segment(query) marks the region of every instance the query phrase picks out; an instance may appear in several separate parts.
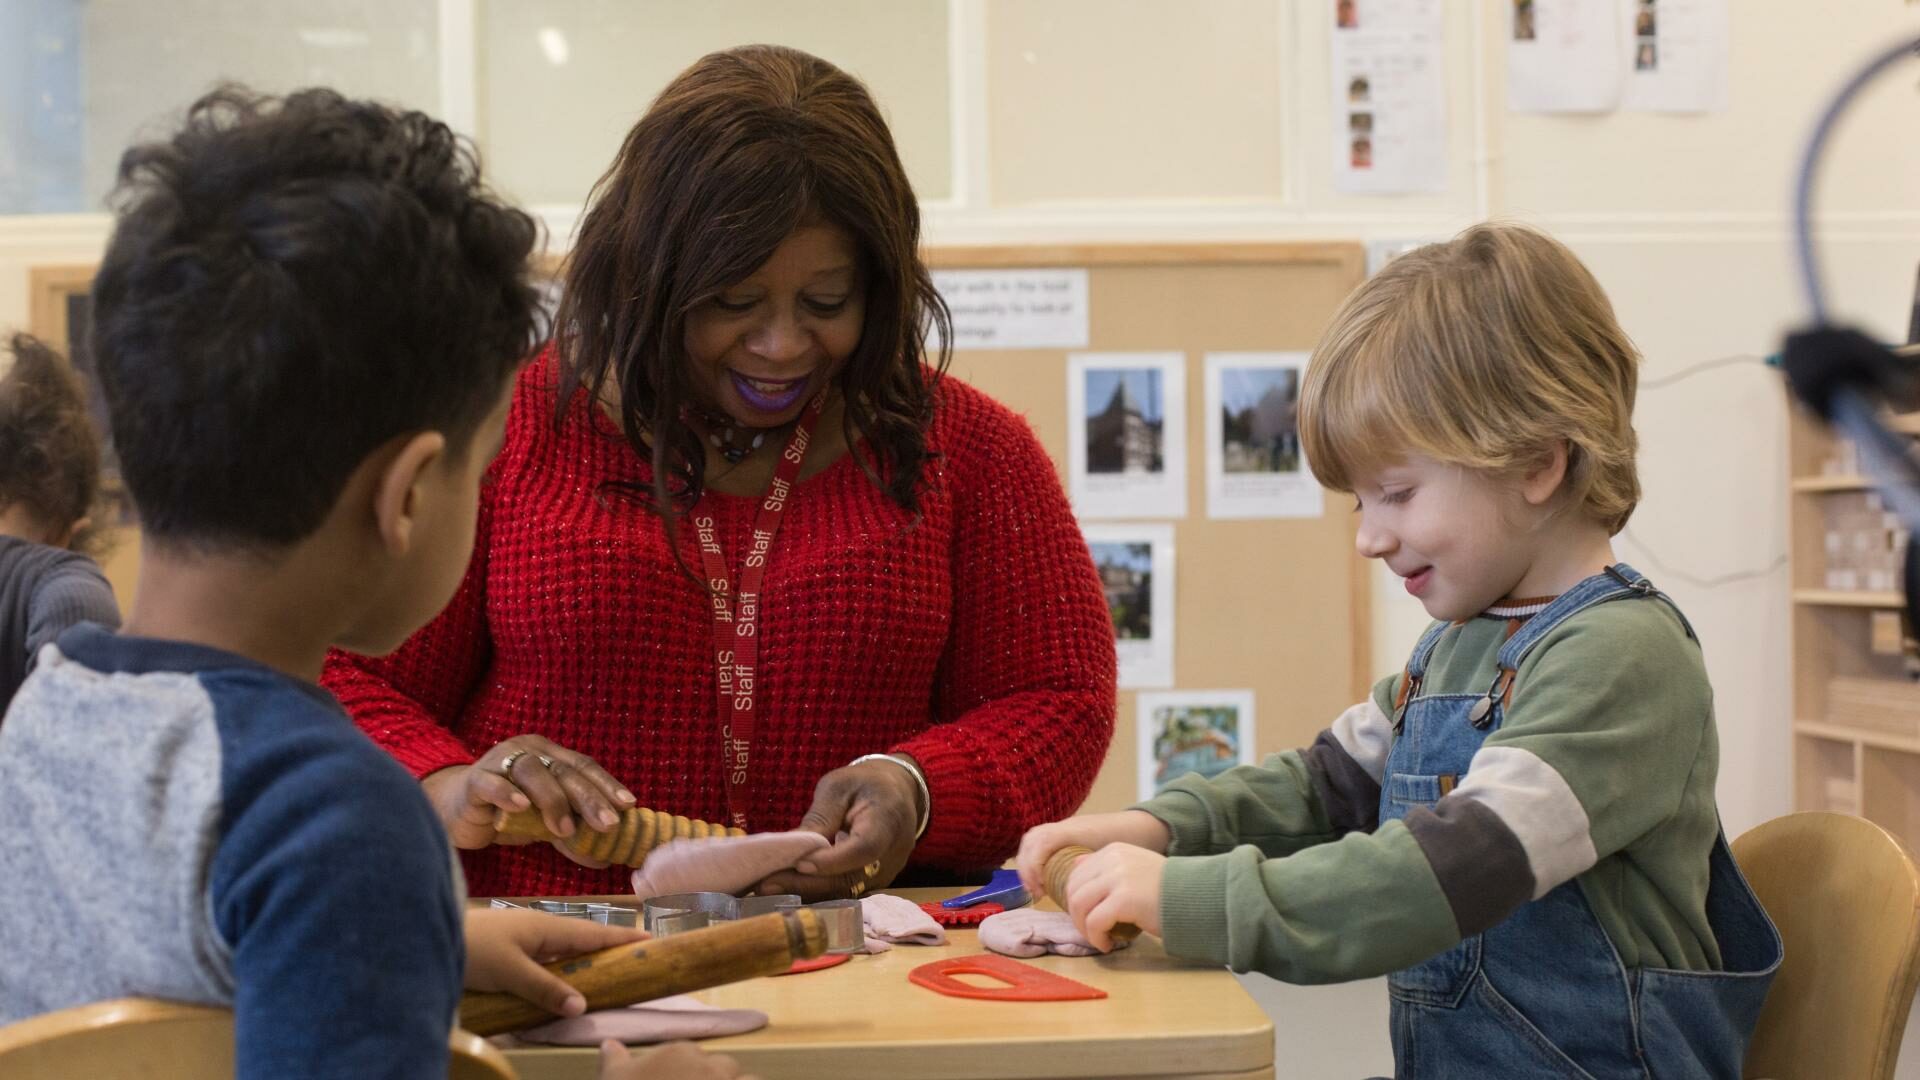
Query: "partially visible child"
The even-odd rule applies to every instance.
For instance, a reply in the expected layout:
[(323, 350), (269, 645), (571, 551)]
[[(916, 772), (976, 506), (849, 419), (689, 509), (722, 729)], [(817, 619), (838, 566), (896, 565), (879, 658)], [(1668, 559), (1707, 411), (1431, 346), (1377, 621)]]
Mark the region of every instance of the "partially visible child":
[(1190, 775), (1134, 809), (1037, 827), (1024, 837), (1018, 866), (1032, 890), (1048, 857), (1067, 843), (1100, 849), (1076, 866), (1061, 902), (1097, 946), (1120, 921), (1161, 934), (1170, 953), (1307, 984), (1388, 975), (1397, 1077), (1582, 1076), (1735, 1076), (1781, 951), (1779, 938), (1730, 858), (1713, 801), (1718, 755), (1710, 687), (1692, 630), (1672, 600), (1615, 557), (1611, 543), (1639, 500), (1632, 421), (1637, 355), (1594, 278), (1563, 245), (1527, 228), (1486, 225), (1396, 259), (1346, 301), (1313, 355), (1300, 396), (1303, 450), (1323, 485), (1357, 495), (1359, 553), (1386, 562), (1433, 618), (1402, 673), (1385, 679), (1307, 747), (1204, 780)]
[(90, 517), (100, 484), (100, 444), (87, 413), (83, 389), (64, 361), (45, 344), (27, 335), (14, 335), (7, 346), (12, 358), (0, 380), (0, 710), (4, 708), (32, 668), (40, 648), (77, 623), (94, 622), (111, 629), (119, 625), (119, 611), (108, 582), (90, 555), (78, 549), (92, 533)]
[[(127, 994), (232, 1006), (237, 1077), (424, 1080), (447, 1075), (448, 1041), (463, 987), (513, 992), (566, 1014), (584, 1003), (533, 960), (633, 941), (638, 933), (514, 911), (464, 913), (464, 886), (448, 838), (416, 782), (360, 731), (316, 680), (330, 645), (384, 654), (435, 614), (460, 582), (472, 548), (481, 478), (501, 442), (514, 374), (538, 334), (538, 298), (526, 275), (536, 224), (486, 190), (471, 152), (434, 119), (313, 89), (275, 100), (228, 88), (199, 100), (172, 138), (132, 148), (121, 161), (116, 227), (93, 287), (93, 348), (127, 485), (142, 519), (142, 572), (124, 634), (86, 625), (63, 633), (16, 696), (0, 734), (0, 788), (8, 800), (0, 842), (0, 1021)], [(732, 1061), (681, 1046), (644, 1061), (604, 1046), (602, 1077), (676, 1080), (737, 1075)]]

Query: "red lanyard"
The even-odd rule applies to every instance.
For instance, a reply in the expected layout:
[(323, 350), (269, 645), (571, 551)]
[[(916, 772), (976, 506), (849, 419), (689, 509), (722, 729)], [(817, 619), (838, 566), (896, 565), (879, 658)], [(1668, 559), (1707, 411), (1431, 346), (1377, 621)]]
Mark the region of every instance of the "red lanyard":
[(724, 771), (726, 775), (729, 824), (744, 830), (747, 826), (746, 811), (750, 754), (757, 713), (758, 618), (761, 604), (760, 591), (773, 542), (825, 401), (824, 391), (807, 405), (783, 452), (759, 508), (735, 603), (727, 562), (710, 512), (698, 512), (692, 517), (711, 594)]

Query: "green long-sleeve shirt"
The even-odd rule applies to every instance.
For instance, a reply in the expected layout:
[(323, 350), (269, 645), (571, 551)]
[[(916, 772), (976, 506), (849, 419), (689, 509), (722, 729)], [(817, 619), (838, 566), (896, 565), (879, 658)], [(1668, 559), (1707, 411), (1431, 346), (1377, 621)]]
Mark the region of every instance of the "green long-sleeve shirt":
[[(1625, 965), (1713, 971), (1720, 957), (1704, 911), (1710, 854), (1720, 826), (1713, 797), (1718, 748), (1709, 689), (1699, 649), (1672, 608), (1658, 600), (1623, 600), (1588, 608), (1556, 627), (1521, 661), (1501, 726), (1491, 731), (1457, 786), (1429, 808), (1380, 825), (1379, 795), (1401, 675), (1385, 679), (1304, 750), (1281, 753), (1206, 780), (1190, 774), (1139, 807), (1167, 824), (1173, 836), (1160, 888), (1163, 936), (1169, 952), (1295, 982), (1329, 982), (1379, 975), (1417, 963), (1502, 920), (1521, 904), (1575, 878)], [(1483, 616), (1446, 629), (1418, 689), (1421, 695), (1478, 694), (1492, 683), (1498, 652), (1511, 632), (1507, 618)]]

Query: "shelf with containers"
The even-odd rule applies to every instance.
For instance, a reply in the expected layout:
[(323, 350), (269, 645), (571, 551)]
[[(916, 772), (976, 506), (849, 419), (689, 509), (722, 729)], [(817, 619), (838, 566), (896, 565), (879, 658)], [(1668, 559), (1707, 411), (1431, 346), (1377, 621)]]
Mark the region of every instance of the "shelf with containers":
[[(1795, 810), (1826, 810), (1864, 816), (1893, 831), (1911, 849), (1920, 849), (1920, 650), (1903, 610), (1901, 570), (1909, 535), (1862, 472), (1852, 446), (1795, 408), (1790, 437), (1793, 642), (1793, 797)], [(1891, 427), (1905, 434), (1920, 436), (1920, 413), (1892, 416)]]

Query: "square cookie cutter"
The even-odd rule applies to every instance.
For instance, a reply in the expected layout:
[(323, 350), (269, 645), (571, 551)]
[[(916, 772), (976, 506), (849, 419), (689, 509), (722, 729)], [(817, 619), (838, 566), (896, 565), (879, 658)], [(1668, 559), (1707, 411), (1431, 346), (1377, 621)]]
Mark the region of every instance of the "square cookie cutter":
[(639, 926), (639, 909), (604, 903), (582, 903), (547, 900), (536, 900), (524, 905), (494, 897), (489, 903), (492, 908), (530, 910), (559, 916), (596, 922), (609, 926), (632, 927)]
[(816, 912), (827, 932), (827, 954), (850, 954), (864, 950), (866, 937), (858, 899), (831, 900), (807, 905), (795, 894), (739, 897), (719, 892), (688, 892), (654, 897), (642, 902), (643, 927), (657, 937), (699, 929), (722, 922), (738, 920), (778, 911), (804, 908)]

